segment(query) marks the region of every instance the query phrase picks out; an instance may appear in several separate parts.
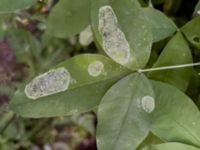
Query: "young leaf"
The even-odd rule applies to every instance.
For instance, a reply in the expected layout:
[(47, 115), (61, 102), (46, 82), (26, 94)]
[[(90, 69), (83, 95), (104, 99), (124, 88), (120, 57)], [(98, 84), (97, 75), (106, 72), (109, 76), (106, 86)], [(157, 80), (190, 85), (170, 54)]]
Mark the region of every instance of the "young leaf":
[(99, 106), (98, 111), (97, 139), (97, 145), (99, 150), (132, 150), (136, 148), (145, 138), (148, 135), (150, 127), (150, 123), (149, 121), (151, 112), (154, 110), (155, 103), (154, 102), (154, 94), (150, 83), (146, 77), (141, 74), (136, 73), (128, 76), (124, 78), (111, 87), (108, 91), (104, 96)]
[[(154, 67), (160, 67), (174, 65), (191, 63), (192, 61), (192, 57), (190, 49), (181, 33), (177, 33), (169, 42), (164, 49), (156, 62), (153, 66)], [(182, 68), (178, 69), (179, 68), (172, 70), (166, 70), (151, 72), (149, 73), (149, 77), (152, 79), (163, 81), (171, 84), (175, 86), (183, 91), (185, 91), (187, 87), (192, 73), (192, 69), (190, 68)]]
[(199, 28), (200, 24), (200, 17), (197, 17), (193, 19), (181, 28), (181, 30), (191, 44), (196, 47), (200, 49), (200, 32)]
[(164, 39), (172, 35), (177, 29), (177, 28), (173, 21), (171, 20), (163, 13), (162, 12), (150, 7), (146, 8), (144, 8), (144, 12), (147, 17), (149, 22), (152, 29), (153, 35), (153, 42), (156, 42)]
[(173, 142), (175, 143), (167, 143), (156, 145), (151, 145), (143, 149), (144, 150), (200, 150), (200, 149), (192, 146), (181, 143), (177, 143)]
[(92, 25), (94, 32), (96, 40), (106, 54), (110, 57), (116, 62), (130, 69), (135, 70), (141, 68), (145, 66), (149, 58), (151, 49), (152, 41), (152, 36), (151, 29), (145, 16), (144, 12), (139, 4), (136, 0), (103, 0), (99, 1), (95, 0), (92, 3), (91, 11), (92, 21)]
[(49, 16), (48, 20), (47, 21), (47, 33), (56, 37), (62, 38), (66, 38), (70, 36), (72, 36), (80, 32), (89, 25), (90, 19), (90, 4), (89, 0), (64, 0), (60, 0), (57, 4), (53, 9)]
[(200, 114), (198, 109), (194, 103), (193, 104), (192, 100), (179, 90), (176, 88), (170, 85), (160, 82), (152, 81), (153, 88), (155, 93), (156, 106), (154, 111), (152, 114), (152, 127), (151, 131), (157, 136), (161, 138), (163, 140), (169, 142), (179, 142), (200, 147)]
[(34, 0), (0, 0), (0, 13), (8, 13), (13, 12), (19, 9), (22, 9), (26, 7), (30, 6), (36, 1)]
[(28, 84), (19, 89), (14, 96), (10, 104), (11, 108), (18, 114), (25, 117), (34, 117), (32, 118), (45, 117), (57, 116), (66, 115), (71, 115), (75, 113), (79, 113), (84, 112), (97, 107), (102, 97), (106, 91), (111, 85), (122, 77), (129, 73), (129, 70), (115, 63), (107, 57), (101, 55), (89, 54), (83, 54), (85, 55), (80, 55), (65, 61), (57, 66), (52, 70), (46, 73), (35, 78)]

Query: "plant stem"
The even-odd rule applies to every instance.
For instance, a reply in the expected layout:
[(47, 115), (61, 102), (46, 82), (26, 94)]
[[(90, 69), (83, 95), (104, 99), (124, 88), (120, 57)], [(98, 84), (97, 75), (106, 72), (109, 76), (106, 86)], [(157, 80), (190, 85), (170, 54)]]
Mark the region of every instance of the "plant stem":
[(0, 135), (4, 133), (4, 132), (7, 128), (12, 122), (16, 117), (16, 115), (14, 113), (9, 120), (8, 120), (4, 126), (0, 131)]
[(32, 140), (37, 133), (41, 131), (40, 130), (44, 128), (50, 124), (52, 120), (53, 119), (43, 119), (45, 120), (41, 120), (30, 132), (30, 133), (27, 134), (26, 138), (30, 140)]
[(155, 71), (166, 70), (172, 69), (183, 68), (196, 66), (200, 66), (200, 62), (195, 63), (185, 64), (170, 66), (159, 67), (144, 69), (138, 69), (139, 74), (140, 73), (149, 72)]

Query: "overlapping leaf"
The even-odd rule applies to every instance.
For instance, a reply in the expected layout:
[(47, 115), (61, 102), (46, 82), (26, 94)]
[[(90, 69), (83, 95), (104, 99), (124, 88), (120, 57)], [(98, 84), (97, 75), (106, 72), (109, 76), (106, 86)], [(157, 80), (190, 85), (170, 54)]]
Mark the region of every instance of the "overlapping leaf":
[[(98, 113), (97, 139), (98, 150), (131, 150), (136, 148), (145, 138), (148, 134), (150, 127), (150, 113), (154, 108), (154, 94), (149, 81), (144, 75), (135, 73), (128, 76), (124, 78), (111, 87), (105, 95), (102, 100), (99, 106)], [(146, 97), (147, 99), (143, 98)]]
[(56, 37), (62, 38), (66, 38), (74, 35), (80, 32), (89, 25), (90, 19), (90, 4), (89, 0), (64, 0), (60, 0), (57, 4), (53, 9), (47, 21), (47, 33)]
[[(27, 97), (24, 91), (24, 86), (19, 89), (14, 96), (11, 102), (11, 107), (16, 113), (21, 115), (25, 117), (35, 117), (33, 118), (41, 117), (45, 117), (67, 115), (71, 115), (75, 113), (80, 113), (92, 109), (98, 105), (102, 97), (106, 91), (111, 85), (129, 72), (127, 69), (115, 63), (108, 58), (101, 55), (84, 54), (73, 58), (66, 61), (56, 66), (56, 68), (65, 67), (69, 71), (71, 78), (71, 82), (69, 87), (66, 91), (44, 97), (39, 98), (34, 100)], [(101, 62), (103, 66), (101, 74), (97, 76), (91, 76), (90, 72), (88, 72), (88, 66), (96, 62)], [(94, 68), (94, 71), (98, 71), (98, 68)]]
[(149, 135), (144, 139), (146, 140), (142, 140), (144, 141), (138, 146), (136, 150), (142, 150), (143, 148), (153, 144), (157, 144), (155, 145), (160, 144), (165, 142), (163, 141), (159, 138), (150, 132)]
[(185, 36), (191, 44), (200, 49), (200, 32), (199, 28), (200, 24), (200, 17), (197, 17), (193, 19), (186, 24), (181, 28), (181, 30), (184, 34)]
[(147, 17), (148, 20), (152, 29), (153, 37), (153, 41), (156, 42), (166, 38), (172, 35), (177, 29), (176, 25), (174, 24), (172, 20), (171, 20), (163, 13), (162, 12), (150, 7), (146, 8), (144, 8), (144, 12)]
[[(190, 49), (187, 43), (181, 33), (177, 33), (169, 42), (164, 49), (156, 62), (153, 66), (153, 67), (157, 67), (170, 66), (182, 64), (192, 63), (192, 58)], [(152, 79), (163, 81), (171, 84), (175, 86), (183, 91), (185, 91), (187, 87), (192, 73), (192, 69), (190, 68), (175, 68), (177, 69), (166, 70), (151, 72), (149, 73), (149, 77)]]
[[(92, 25), (95, 35), (96, 40), (98, 44), (104, 52), (112, 58), (114, 57), (112, 54), (116, 54), (117, 56), (113, 59), (117, 62), (133, 70), (144, 67), (149, 59), (151, 49), (152, 41), (152, 36), (151, 29), (145, 16), (144, 12), (136, 0), (104, 0), (93, 0), (91, 10), (92, 21)], [(104, 34), (100, 32), (100, 14), (99, 14), (101, 9), (106, 7), (106, 6), (112, 9), (113, 13), (112, 17), (108, 17), (107, 19), (111, 20), (111, 26), (113, 25), (112, 22), (117, 22), (117, 26), (115, 31), (108, 33), (109, 37), (112, 33), (113, 37), (108, 38), (107, 40), (118, 41), (114, 43), (120, 45), (116, 50), (112, 43), (107, 47), (113, 47), (116, 51), (109, 54), (110, 48), (106, 49), (104, 37), (106, 37), (106, 32), (104, 36)], [(129, 47), (119, 40), (124, 39), (123, 35), (124, 33), (125, 38), (128, 43)], [(123, 52), (123, 48), (128, 51), (129, 54), (124, 54), (125, 56), (117, 53)], [(126, 55), (130, 55), (130, 57), (126, 59)], [(115, 33), (120, 30), (121, 34)], [(124, 59), (124, 62), (120, 61), (120, 59)], [(123, 43), (125, 46), (121, 46)], [(109, 11), (107, 14), (109, 15)], [(111, 10), (110, 13), (111, 15)]]
[(200, 149), (192, 146), (180, 143), (175, 143), (175, 142), (173, 143), (168, 143), (156, 145), (152, 145), (145, 148), (142, 150), (198, 150)]
[(200, 147), (200, 114), (198, 109), (194, 103), (193, 104), (192, 100), (179, 90), (176, 88), (170, 85), (164, 83), (153, 81), (152, 82), (153, 88), (155, 93), (156, 105), (155, 109), (152, 114), (152, 127), (151, 131), (157, 136), (161, 138), (163, 140), (169, 142), (179, 142)]

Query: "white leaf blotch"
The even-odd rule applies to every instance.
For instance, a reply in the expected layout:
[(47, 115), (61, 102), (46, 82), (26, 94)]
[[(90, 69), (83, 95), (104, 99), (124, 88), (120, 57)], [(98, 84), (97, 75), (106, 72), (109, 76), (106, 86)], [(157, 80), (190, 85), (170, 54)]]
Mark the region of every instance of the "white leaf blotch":
[(118, 63), (123, 65), (128, 63), (130, 60), (130, 47), (128, 42), (126, 38), (124, 33), (122, 32), (118, 26), (118, 21), (116, 16), (111, 6), (107, 5), (102, 7), (99, 10), (99, 22), (98, 29), (102, 37), (103, 43), (103, 48), (107, 54), (109, 56), (115, 61)]
[(50, 95), (67, 90), (69, 86), (70, 82), (70, 74), (67, 69), (66, 70), (64, 67), (60, 68), (59, 68), (52, 70), (49, 71), (34, 78), (30, 83), (26, 85), (25, 90), (25, 95), (31, 99), (36, 99), (42, 97), (44, 97)]
[(90, 24), (88, 27), (81, 32), (79, 37), (79, 41), (82, 46), (87, 46), (91, 43), (93, 42), (93, 35), (92, 30)]
[(144, 96), (141, 100), (141, 106), (144, 111), (148, 113), (151, 113), (155, 108), (155, 101), (153, 97), (149, 96)]
[(96, 77), (100, 75), (100, 74), (104, 74), (104, 64), (100, 61), (96, 61), (88, 65), (88, 71), (89, 75), (94, 76), (92, 77)]

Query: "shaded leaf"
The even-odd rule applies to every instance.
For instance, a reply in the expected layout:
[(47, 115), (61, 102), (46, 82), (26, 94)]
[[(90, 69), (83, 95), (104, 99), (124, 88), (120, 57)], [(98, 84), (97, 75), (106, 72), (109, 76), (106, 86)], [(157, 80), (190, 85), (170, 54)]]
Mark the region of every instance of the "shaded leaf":
[(173, 21), (171, 20), (163, 13), (162, 12), (150, 7), (146, 8), (144, 8), (144, 12), (147, 17), (149, 22), (152, 29), (153, 35), (153, 41), (156, 42), (166, 38), (172, 35), (177, 29), (177, 28)]
[(152, 112), (154, 108), (154, 101), (153, 97), (154, 97), (153, 91), (150, 84), (148, 80), (144, 75), (135, 73), (137, 74), (132, 74), (124, 78), (111, 87), (108, 91), (104, 96), (99, 106), (98, 113), (97, 139), (98, 149), (103, 150), (132, 150), (136, 148), (145, 138), (148, 134), (150, 126), (150, 121), (149, 123), (150, 116), (150, 112)]
[(195, 8), (195, 14), (196, 12), (199, 16), (200, 14), (200, 2), (199, 0)]
[(152, 41), (152, 36), (151, 29), (145, 16), (144, 12), (137, 1), (129, 0), (103, 0), (99, 1), (95, 0), (92, 3), (91, 11), (92, 21), (92, 25), (94, 32), (96, 40), (101, 47), (107, 55), (111, 57), (116, 62), (133, 70), (144, 67), (149, 59), (151, 49)]
[(181, 28), (181, 30), (189, 42), (194, 46), (200, 49), (200, 32), (199, 28), (200, 24), (200, 17), (197, 17), (193, 19), (186, 24)]
[(159, 144), (163, 143), (163, 141), (150, 132), (149, 134), (143, 142), (138, 146), (137, 150), (140, 150), (145, 147), (152, 144)]
[[(79, 113), (87, 111), (97, 107), (102, 97), (106, 91), (111, 85), (129, 72), (130, 71), (121, 66), (115, 63), (106, 57), (101, 55), (85, 54), (84, 55), (80, 55), (68, 60), (67, 60), (60, 64), (55, 67), (58, 68), (66, 68), (70, 74), (70, 84), (67, 90), (59, 93), (39, 98), (34, 100), (27, 97), (24, 91), (25, 87), (22, 87), (17, 91), (10, 104), (11, 108), (17, 113), (25, 117), (35, 117), (33, 118), (41, 117), (45, 117), (67, 115), (71, 115), (75, 113)], [(103, 67), (95, 66), (97, 62), (102, 63)], [(94, 67), (93, 70), (88, 69), (89, 65), (90, 66)]]
[(151, 129), (154, 134), (159, 137), (163, 140), (169, 142), (179, 142), (200, 147), (200, 115), (199, 111), (197, 107), (192, 101), (192, 100), (179, 90), (176, 88), (170, 85), (160, 82), (152, 81), (153, 88), (155, 93), (156, 102), (156, 106), (154, 111), (152, 114), (152, 124), (153, 122), (152, 129)]
[(188, 145), (180, 143), (166, 143), (162, 144), (156, 145), (151, 145), (143, 149), (144, 150), (198, 150), (200, 149), (189, 145)]
[[(176, 65), (183, 64), (191, 63), (192, 61), (192, 57), (190, 49), (181, 33), (177, 33), (168, 43), (164, 49), (163, 50), (155, 64), (154, 63), (153, 67), (159, 67)], [(192, 73), (192, 69), (190, 68), (175, 68), (177, 69), (166, 70), (151, 72), (149, 73), (149, 77), (152, 79), (163, 81), (171, 84), (175, 86), (183, 91), (185, 91), (189, 83), (190, 78)]]
[(60, 0), (51, 12), (47, 21), (47, 33), (56, 37), (62, 38), (66, 38), (70, 36), (72, 36), (80, 32), (89, 25), (90, 19), (90, 5), (89, 0), (64, 0)]
[(1, 3), (0, 8), (0, 13), (8, 13), (13, 12), (19, 9), (23, 9), (24, 8), (32, 5), (35, 1), (36, 0), (0, 0), (0, 5)]
[(152, 0), (152, 3), (157, 5), (165, 2), (165, 0)]

